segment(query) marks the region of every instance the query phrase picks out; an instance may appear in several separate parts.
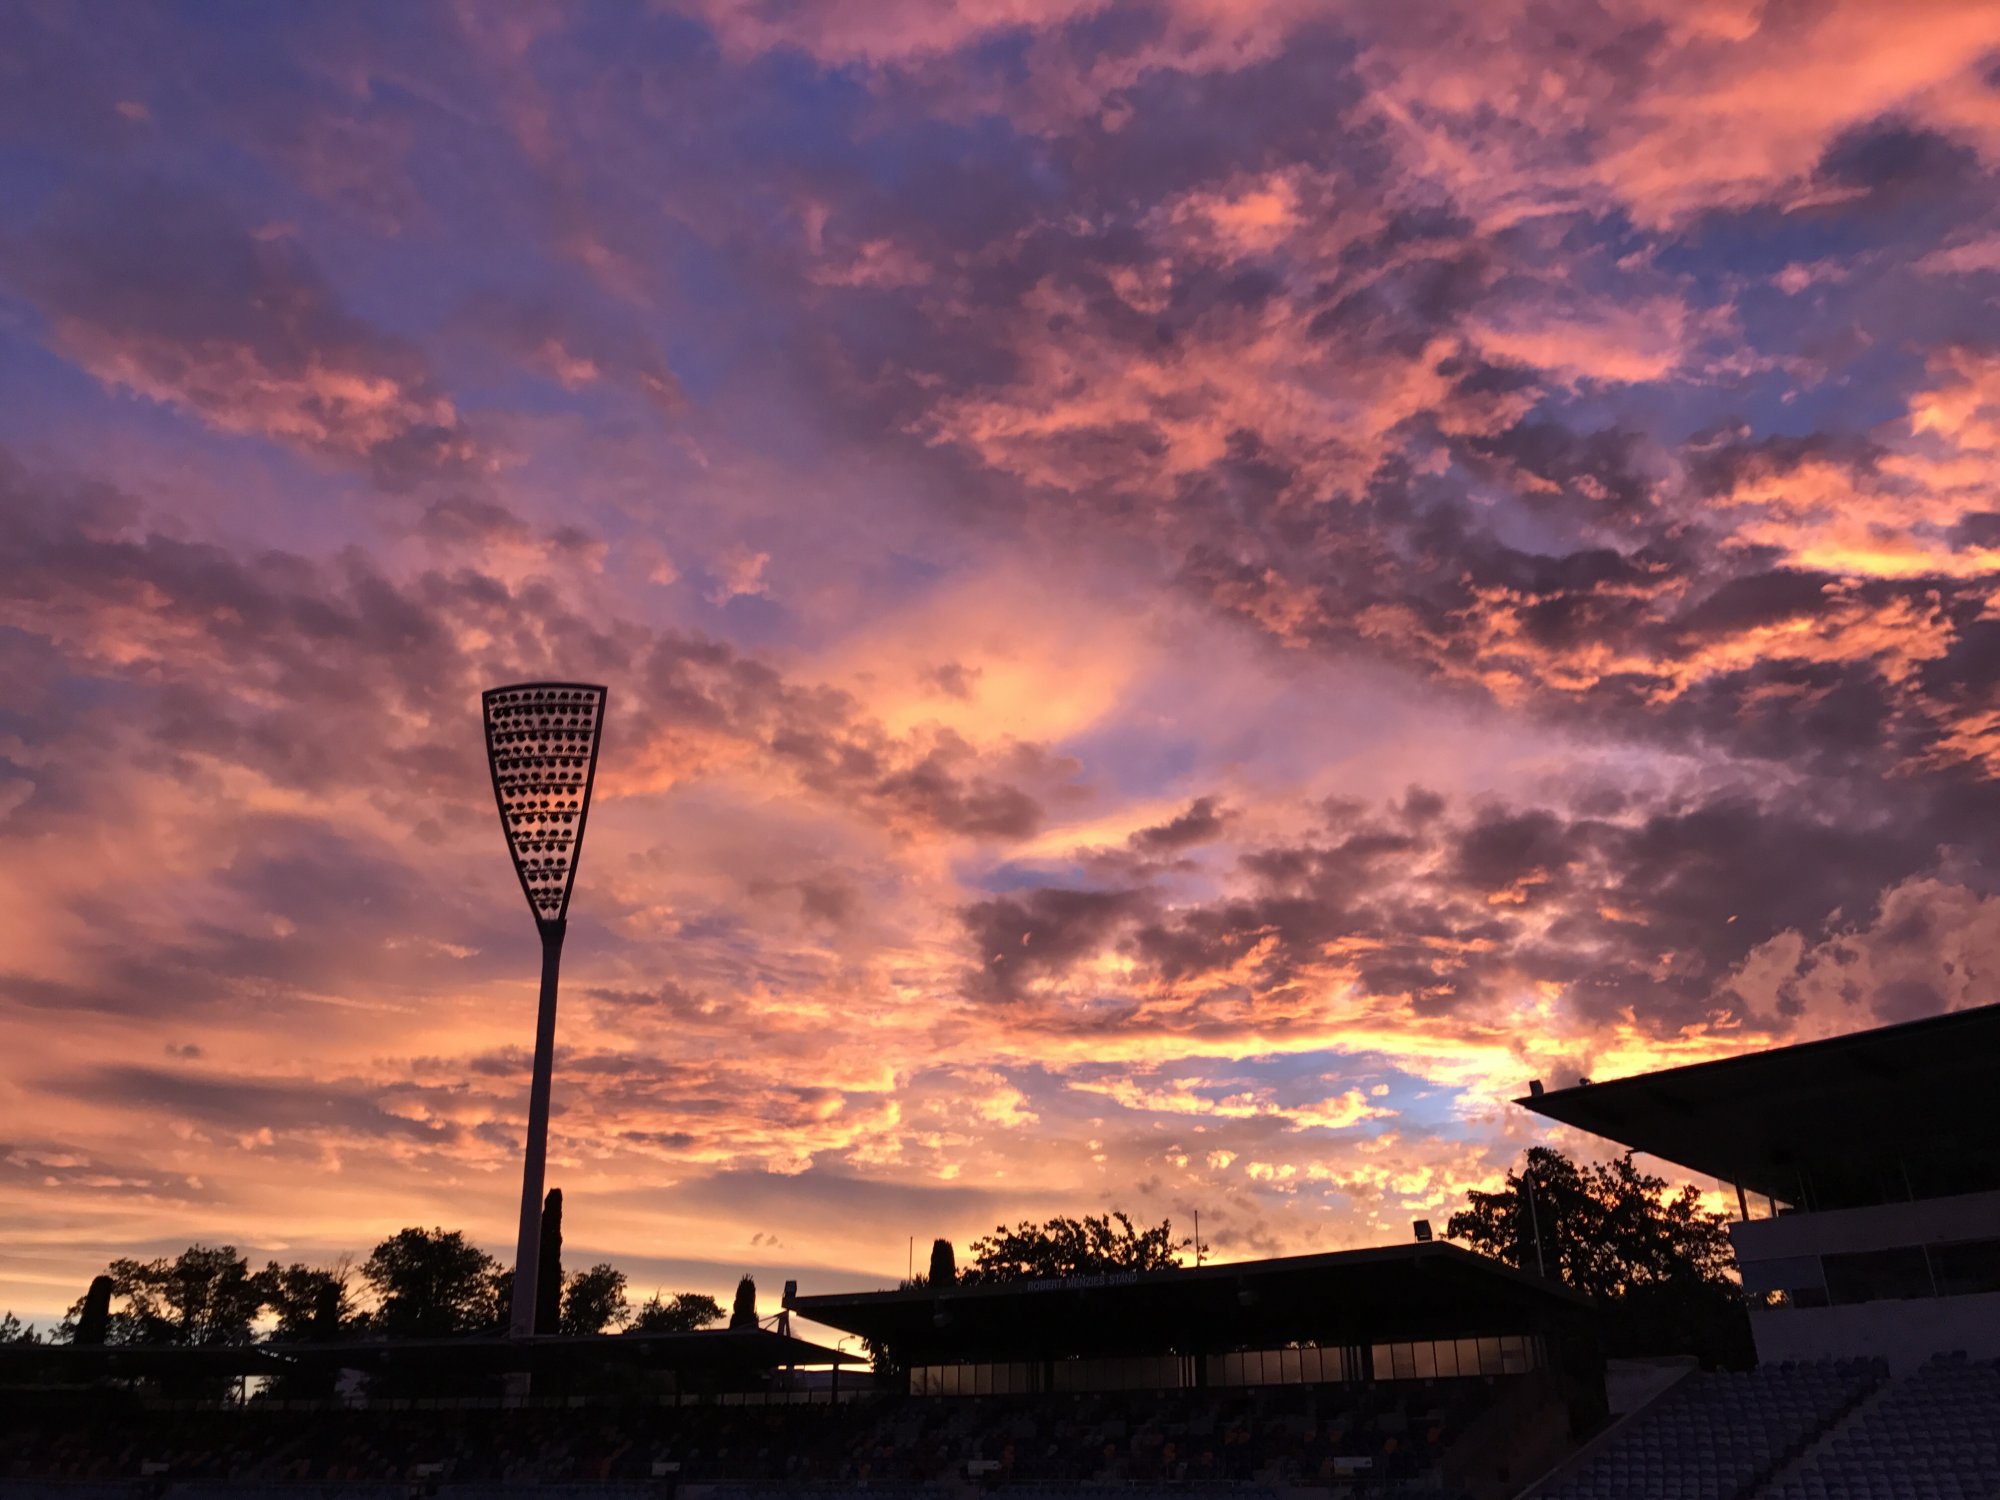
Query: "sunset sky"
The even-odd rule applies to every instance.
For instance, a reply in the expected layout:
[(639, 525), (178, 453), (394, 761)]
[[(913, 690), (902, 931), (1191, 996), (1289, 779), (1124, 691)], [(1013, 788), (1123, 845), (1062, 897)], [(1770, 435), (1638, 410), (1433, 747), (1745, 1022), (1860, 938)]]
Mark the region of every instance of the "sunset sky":
[(1471, 0), (692, 0), (679, 4), (10, 4), (0, 21), (0, 1307), (46, 1322), (111, 1258), (227, 1241), (262, 1259), (333, 1260), (408, 1224), (444, 1224), (511, 1255), (538, 957), (481, 759), (479, 690), (534, 676), (606, 683), (609, 719), (567, 948), (549, 1178), (567, 1197), (566, 1262), (615, 1261), (636, 1290), (835, 1289), (892, 1282), (933, 1237), (1111, 1206), (1201, 1227), (1219, 1259), (1404, 1240), (1546, 1139), (1515, 1094), (2000, 1000), (2000, 493), (2000, 18), (1991, 1)]

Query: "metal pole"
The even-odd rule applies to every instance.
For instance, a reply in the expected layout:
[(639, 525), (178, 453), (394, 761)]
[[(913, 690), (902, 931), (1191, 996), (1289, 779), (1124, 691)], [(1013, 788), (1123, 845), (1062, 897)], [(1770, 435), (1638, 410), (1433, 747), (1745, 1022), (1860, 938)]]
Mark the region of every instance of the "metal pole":
[(567, 921), (560, 919), (539, 923), (544, 946), (537, 1031), (524, 1162), (522, 1198), (509, 1331), (512, 1337), (526, 1337), (534, 1333), (539, 1268), (540, 1220), (543, 1199), (560, 958)]
[(1537, 1273), (1546, 1280), (1547, 1271), (1532, 1173), (1524, 1173), (1523, 1180), (1526, 1186), (1532, 1226), (1537, 1255)]

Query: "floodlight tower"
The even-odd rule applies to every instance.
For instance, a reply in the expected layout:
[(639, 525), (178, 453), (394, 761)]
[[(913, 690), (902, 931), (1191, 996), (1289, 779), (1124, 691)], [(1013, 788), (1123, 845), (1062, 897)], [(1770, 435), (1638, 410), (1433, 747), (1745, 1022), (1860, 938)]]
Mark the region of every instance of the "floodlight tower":
[(568, 905), (581, 847), (603, 725), (606, 688), (587, 684), (536, 682), (493, 688), (482, 695), (487, 756), (497, 805), (512, 861), (536, 922), (543, 948), (540, 995), (509, 1335), (531, 1336), (534, 1327), (559, 967)]

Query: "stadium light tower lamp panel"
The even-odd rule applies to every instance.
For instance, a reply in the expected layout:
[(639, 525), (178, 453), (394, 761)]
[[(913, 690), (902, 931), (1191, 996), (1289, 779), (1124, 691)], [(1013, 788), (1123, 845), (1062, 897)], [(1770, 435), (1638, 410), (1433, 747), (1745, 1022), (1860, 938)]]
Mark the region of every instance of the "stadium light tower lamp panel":
[(593, 786), (607, 695), (604, 686), (537, 681), (494, 688), (482, 694), (486, 749), (495, 797), (510, 856), (542, 939), (543, 959), (520, 1220), (509, 1325), (512, 1336), (533, 1334), (560, 955)]
[(538, 925), (564, 922), (577, 867), (601, 737), (606, 689), (594, 685), (534, 683), (490, 689), (483, 696), (488, 758), (498, 808), (514, 866)]

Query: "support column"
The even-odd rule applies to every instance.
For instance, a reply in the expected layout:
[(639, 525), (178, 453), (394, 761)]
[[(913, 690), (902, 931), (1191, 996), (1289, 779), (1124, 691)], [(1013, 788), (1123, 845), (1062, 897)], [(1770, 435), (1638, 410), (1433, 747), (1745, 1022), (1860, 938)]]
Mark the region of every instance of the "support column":
[(540, 1243), (560, 959), (566, 923), (560, 919), (539, 924), (544, 945), (539, 1008), (526, 1143), (520, 1219), (509, 1326), (510, 1337), (528, 1337), (534, 1333)]

